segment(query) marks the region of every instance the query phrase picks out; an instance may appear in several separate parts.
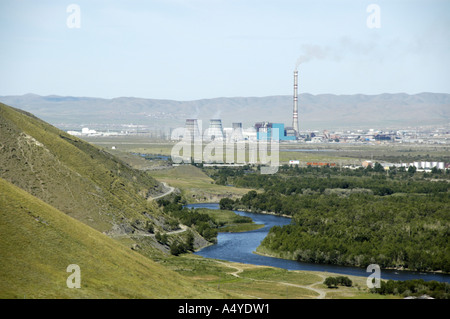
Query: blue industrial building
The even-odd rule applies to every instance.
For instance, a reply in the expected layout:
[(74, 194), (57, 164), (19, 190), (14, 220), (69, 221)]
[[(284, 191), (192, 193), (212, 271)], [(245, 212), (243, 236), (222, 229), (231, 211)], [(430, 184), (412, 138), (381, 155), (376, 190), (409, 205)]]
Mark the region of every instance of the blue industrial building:
[(257, 140), (266, 141), (274, 140), (277, 141), (292, 141), (296, 140), (296, 136), (288, 136), (285, 129), (284, 124), (280, 123), (256, 123), (255, 127), (257, 131)]

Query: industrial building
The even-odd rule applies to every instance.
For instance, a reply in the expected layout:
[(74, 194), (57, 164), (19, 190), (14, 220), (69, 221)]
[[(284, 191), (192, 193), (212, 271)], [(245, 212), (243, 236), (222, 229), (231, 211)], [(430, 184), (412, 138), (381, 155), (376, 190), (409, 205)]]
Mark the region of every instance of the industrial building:
[(204, 141), (212, 141), (216, 140), (219, 141), (223, 141), (225, 138), (222, 126), (222, 123), (220, 119), (211, 119), (210, 122), (209, 127), (206, 131), (203, 137)]
[(228, 139), (229, 141), (233, 142), (237, 142), (245, 140), (243, 132), (242, 123), (232, 123), (232, 128), (231, 133)]
[(197, 119), (186, 119), (185, 128), (185, 132), (183, 137), (186, 139), (196, 139), (200, 136), (200, 132)]
[[(284, 124), (280, 123), (261, 122), (255, 124), (255, 128), (257, 133), (257, 141), (295, 141), (297, 136), (289, 136), (288, 134), (288, 130), (285, 129)], [(277, 134), (275, 133), (277, 130)]]

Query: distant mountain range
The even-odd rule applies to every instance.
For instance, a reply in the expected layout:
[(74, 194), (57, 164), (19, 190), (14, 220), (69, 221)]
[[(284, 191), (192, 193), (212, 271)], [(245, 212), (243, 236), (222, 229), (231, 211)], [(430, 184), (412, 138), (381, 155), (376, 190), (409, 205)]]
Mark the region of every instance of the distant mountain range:
[[(136, 124), (159, 129), (174, 128), (184, 126), (186, 118), (197, 118), (203, 121), (203, 126), (206, 130), (210, 118), (221, 118), (224, 127), (231, 127), (231, 122), (242, 122), (244, 127), (253, 126), (255, 122), (265, 121), (285, 123), (286, 127), (292, 125), (292, 96), (240, 97), (204, 99), (192, 101), (181, 101), (124, 97), (108, 99), (85, 97), (42, 96), (34, 94), (27, 94), (19, 96), (0, 96), (0, 101), (32, 113), (48, 122), (57, 126), (75, 127), (88, 126), (93, 128), (103, 125)], [(398, 128), (448, 124), (450, 120), (450, 94), (437, 93), (403, 94), (405, 93), (370, 95), (357, 94), (353, 95), (341, 95), (325, 94), (313, 95), (305, 93), (299, 95), (299, 113), (300, 129), (344, 129), (367, 128)]]

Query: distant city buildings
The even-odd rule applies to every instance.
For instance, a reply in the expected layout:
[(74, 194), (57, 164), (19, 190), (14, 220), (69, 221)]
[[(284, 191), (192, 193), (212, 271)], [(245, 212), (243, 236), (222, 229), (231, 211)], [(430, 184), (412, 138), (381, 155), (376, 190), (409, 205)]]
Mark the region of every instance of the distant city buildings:
[(86, 127), (83, 127), (80, 133), (80, 131), (74, 131), (70, 130), (66, 132), (74, 136), (92, 136), (99, 135), (101, 134), (96, 132), (98, 131), (90, 129)]
[(194, 119), (187, 119), (184, 129), (178, 130), (176, 135), (172, 134), (171, 140), (178, 140), (183, 138), (186, 134), (190, 134), (191, 138), (194, 136), (200, 136), (203, 141), (221, 140), (230, 142), (247, 141), (275, 141), (283, 143), (304, 143), (308, 144), (325, 143), (346, 143), (369, 144), (388, 144), (392, 143), (419, 144), (450, 144), (450, 127), (443, 128), (399, 130), (394, 129), (388, 130), (380, 130), (372, 128), (368, 129), (338, 130), (334, 131), (330, 130), (316, 130), (296, 132), (292, 127), (286, 127), (284, 123), (260, 122), (256, 122), (252, 127), (244, 128), (241, 122), (236, 122), (232, 123), (232, 127), (224, 127), (221, 119), (210, 119), (209, 126), (203, 130), (199, 124), (200, 120)]
[[(402, 163), (398, 163), (380, 162), (379, 164), (386, 170), (388, 170), (393, 167), (397, 168), (401, 168), (402, 167), (407, 169), (410, 167), (415, 167), (416, 169), (425, 171), (430, 170), (434, 168), (444, 170), (444, 169), (448, 169), (450, 165), (450, 163), (431, 161), (413, 161), (415, 162)], [(374, 167), (376, 161), (372, 161), (366, 160), (362, 162), (362, 167), (365, 168), (370, 167)]]
[(368, 144), (376, 145), (381, 144), (435, 144), (446, 145), (450, 144), (450, 125), (439, 127), (422, 127), (406, 129), (382, 129), (370, 128), (366, 129), (316, 130), (303, 130), (297, 133), (292, 127), (286, 127), (284, 123), (262, 122), (257, 122), (252, 126), (244, 127), (242, 122), (232, 122), (230, 126), (225, 125), (221, 119), (209, 119), (209, 125), (201, 125), (202, 121), (195, 119), (187, 119), (184, 126), (175, 129), (167, 127), (163, 129), (147, 125), (127, 124), (92, 124), (94, 128), (88, 127), (65, 130), (70, 134), (76, 136), (102, 136), (135, 135), (146, 136), (153, 139), (170, 140), (179, 140), (183, 138), (187, 129), (191, 135), (200, 137), (204, 141), (221, 140), (229, 142), (250, 141), (277, 141), (283, 143), (318, 144), (325, 143)]

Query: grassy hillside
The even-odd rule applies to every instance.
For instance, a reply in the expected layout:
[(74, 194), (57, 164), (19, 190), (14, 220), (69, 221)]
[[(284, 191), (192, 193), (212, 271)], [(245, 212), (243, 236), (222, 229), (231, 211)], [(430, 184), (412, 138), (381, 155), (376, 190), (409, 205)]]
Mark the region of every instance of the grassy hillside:
[(18, 110), (0, 103), (0, 177), (9, 181), (65, 213), (103, 232), (111, 230), (114, 226), (126, 224), (131, 225), (137, 221), (150, 222), (148, 216), (158, 214), (156, 205), (146, 200), (147, 194), (152, 190), (160, 187), (158, 183), (144, 172), (133, 169), (113, 156), (88, 143), (66, 133), (23, 111)]
[[(207, 298), (221, 298), (229, 296), (194, 282), (154, 262), (88, 226), (70, 217), (1, 178), (0, 181), (0, 298)], [(70, 274), (66, 271), (68, 264), (78, 264), (81, 270), (81, 289), (67, 289), (66, 280)]]

